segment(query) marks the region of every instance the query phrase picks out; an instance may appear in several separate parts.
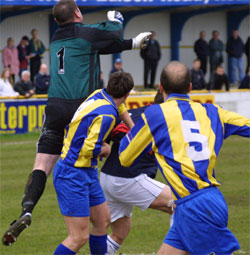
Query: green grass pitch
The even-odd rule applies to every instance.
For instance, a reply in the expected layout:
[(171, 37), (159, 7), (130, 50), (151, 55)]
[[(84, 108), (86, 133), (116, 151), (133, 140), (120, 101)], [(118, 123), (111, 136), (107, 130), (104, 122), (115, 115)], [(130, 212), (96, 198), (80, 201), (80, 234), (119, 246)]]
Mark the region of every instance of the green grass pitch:
[[(219, 157), (216, 167), (216, 175), (218, 179), (222, 184), (221, 189), (226, 199), (229, 209), (229, 227), (237, 237), (241, 245), (241, 250), (233, 254), (250, 254), (250, 202), (249, 198), (250, 182), (250, 142), (247, 138), (233, 137), (226, 140)], [(27, 178), (32, 169), (36, 148), (36, 143), (39, 133), (22, 135), (2, 135), (0, 139), (0, 155), (1, 161), (0, 170), (0, 196), (1, 200), (0, 215), (0, 232), (1, 236), (9, 226), (10, 222), (17, 218), (21, 211), (21, 202)], [(60, 214), (54, 189), (51, 176), (50, 176), (44, 193), (33, 213), (31, 228), (25, 230), (19, 237), (17, 242), (12, 247), (6, 247), (0, 244), (0, 255), (45, 255), (52, 254), (57, 246), (67, 235), (66, 227)], [(131, 232), (120, 250), (124, 254), (156, 254), (169, 228), (169, 216), (164, 213), (150, 209), (144, 212), (136, 208), (133, 213), (132, 228)], [(88, 243), (80, 250), (79, 254), (89, 254)], [(157, 179), (163, 181), (162, 175), (158, 172)]]

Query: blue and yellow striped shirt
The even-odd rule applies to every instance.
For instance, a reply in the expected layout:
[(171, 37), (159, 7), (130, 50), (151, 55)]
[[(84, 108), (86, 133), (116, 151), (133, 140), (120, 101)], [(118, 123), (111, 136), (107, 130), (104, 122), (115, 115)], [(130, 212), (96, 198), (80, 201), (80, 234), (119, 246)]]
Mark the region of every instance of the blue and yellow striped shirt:
[(120, 146), (120, 161), (123, 166), (128, 167), (141, 155), (150, 150), (154, 152), (160, 169), (163, 175), (171, 189), (175, 199), (179, 199), (187, 196), (201, 189), (211, 186), (219, 186), (220, 184), (215, 177), (214, 169), (218, 155), (224, 139), (231, 135), (237, 135), (250, 137), (250, 120), (238, 114), (225, 110), (218, 106), (213, 104), (202, 104), (192, 101), (188, 95), (175, 94), (171, 94), (163, 104), (149, 106), (134, 127), (122, 140)]
[(74, 115), (70, 124), (66, 128), (66, 133), (64, 139), (64, 143), (61, 156), (65, 164), (76, 167), (95, 167), (98, 163), (98, 155), (100, 154), (103, 143), (113, 128), (119, 115), (119, 112), (124, 106), (119, 107), (118, 109), (112, 98), (106, 93), (105, 89), (101, 90), (98, 90), (91, 94), (79, 107)]

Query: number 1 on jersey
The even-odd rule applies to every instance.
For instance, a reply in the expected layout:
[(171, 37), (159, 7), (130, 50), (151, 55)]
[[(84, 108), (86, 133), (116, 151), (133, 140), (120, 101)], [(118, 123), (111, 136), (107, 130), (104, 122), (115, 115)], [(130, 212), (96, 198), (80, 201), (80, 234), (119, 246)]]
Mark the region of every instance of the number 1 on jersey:
[(58, 74), (64, 74), (64, 61), (65, 51), (65, 47), (61, 48), (57, 53), (57, 57), (59, 58), (59, 65)]

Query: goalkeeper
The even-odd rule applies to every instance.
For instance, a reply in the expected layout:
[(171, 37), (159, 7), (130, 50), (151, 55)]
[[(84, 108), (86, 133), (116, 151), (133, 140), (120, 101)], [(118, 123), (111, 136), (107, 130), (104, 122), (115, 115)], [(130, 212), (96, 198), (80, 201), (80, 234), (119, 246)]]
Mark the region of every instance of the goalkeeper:
[[(51, 76), (50, 87), (48, 93), (48, 102), (45, 111), (45, 120), (37, 146), (37, 152), (32, 172), (29, 177), (25, 189), (24, 196), (22, 202), (22, 211), (19, 219), (13, 222), (9, 228), (4, 234), (2, 239), (3, 245), (10, 245), (15, 242), (20, 233), (31, 224), (31, 214), (36, 204), (40, 198), (44, 190), (47, 179), (60, 155), (63, 143), (64, 129), (71, 120), (75, 111), (84, 100), (95, 90), (99, 88), (100, 84), (100, 67), (99, 54), (108, 54), (120, 52), (141, 46), (146, 38), (150, 33), (142, 33), (130, 40), (122, 40), (122, 29), (123, 17), (119, 12), (113, 11), (108, 12), (108, 21), (92, 25), (83, 24), (83, 18), (81, 13), (74, 0), (61, 0), (53, 7), (53, 13), (55, 20), (60, 26), (52, 39), (50, 47), (50, 61), (51, 65), (50, 70)], [(131, 127), (133, 123), (126, 112), (121, 118)]]

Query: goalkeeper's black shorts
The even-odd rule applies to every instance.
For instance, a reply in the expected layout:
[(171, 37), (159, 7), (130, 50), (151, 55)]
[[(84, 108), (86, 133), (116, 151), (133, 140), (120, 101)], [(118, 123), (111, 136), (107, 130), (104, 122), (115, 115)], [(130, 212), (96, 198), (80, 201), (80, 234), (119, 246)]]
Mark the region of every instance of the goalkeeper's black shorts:
[(37, 146), (37, 153), (56, 154), (60, 156), (63, 144), (64, 132), (65, 127), (69, 124), (75, 112), (80, 105), (85, 99), (70, 100), (53, 98), (49, 98), (47, 105), (45, 109), (44, 120), (43, 126), (41, 130), (41, 134)]

